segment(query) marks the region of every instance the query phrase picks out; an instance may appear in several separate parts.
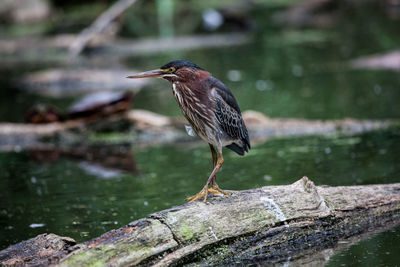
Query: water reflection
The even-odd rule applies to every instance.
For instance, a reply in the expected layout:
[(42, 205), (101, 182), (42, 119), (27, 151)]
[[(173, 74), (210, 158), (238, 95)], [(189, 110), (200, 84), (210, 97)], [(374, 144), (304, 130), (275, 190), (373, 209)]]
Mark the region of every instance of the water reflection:
[(78, 165), (89, 174), (92, 173), (96, 176), (104, 177), (113, 174), (112, 176), (119, 176), (126, 172), (137, 174), (139, 173), (133, 153), (132, 154), (130, 145), (102, 145), (100, 146), (95, 146), (87, 147), (83, 146), (77, 147), (70, 147), (58, 148), (50, 147), (46, 149), (45, 148), (34, 150), (30, 150), (28, 153), (32, 159), (40, 163), (53, 163), (63, 159), (68, 159), (72, 161), (79, 161)]
[[(399, 261), (398, 254), (398, 249), (400, 245), (399, 239), (400, 237), (400, 225), (391, 229), (389, 227), (375, 230), (369, 233), (346, 240), (339, 241), (339, 242), (331, 256), (325, 266), (393, 266), (397, 266)], [(394, 226), (390, 225), (388, 226), (392, 227)]]

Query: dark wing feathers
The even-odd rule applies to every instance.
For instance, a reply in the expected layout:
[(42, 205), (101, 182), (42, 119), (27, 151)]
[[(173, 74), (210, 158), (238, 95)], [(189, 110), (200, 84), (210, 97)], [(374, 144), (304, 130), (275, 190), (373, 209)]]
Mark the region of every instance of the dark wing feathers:
[(241, 112), (238, 104), (236, 100), (228, 87), (223, 83), (217, 79), (213, 77), (210, 77), (209, 80), (211, 84), (211, 88), (215, 88), (218, 93), (226, 103), (230, 106), (240, 114), (241, 114)]
[(228, 145), (227, 147), (233, 150), (242, 156), (246, 150), (246, 153), (250, 147), (250, 142), (247, 129), (242, 118), (240, 110), (236, 100), (229, 89), (223, 83), (218, 80), (214, 78), (209, 78), (212, 79), (211, 87), (216, 91), (216, 109), (215, 113), (216, 117), (222, 128), (226, 133), (229, 136), (233, 139), (238, 139), (242, 141), (243, 145), (242, 147), (237, 144)]

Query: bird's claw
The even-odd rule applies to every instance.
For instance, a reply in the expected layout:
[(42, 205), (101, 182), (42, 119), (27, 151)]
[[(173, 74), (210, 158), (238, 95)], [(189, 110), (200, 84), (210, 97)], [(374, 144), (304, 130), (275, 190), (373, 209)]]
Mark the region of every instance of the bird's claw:
[(206, 203), (208, 192), (213, 193), (214, 190), (209, 188), (203, 188), (200, 192), (191, 197), (187, 198), (186, 199), (187, 202), (191, 202), (199, 199), (204, 198), (204, 203)]
[(206, 203), (207, 199), (208, 193), (214, 194), (218, 194), (221, 193), (225, 195), (229, 195), (230, 194), (222, 190), (217, 186), (219, 185), (213, 185), (213, 187), (212, 188), (204, 187), (200, 192), (193, 196), (186, 199), (186, 201), (191, 202), (199, 199), (204, 198), (203, 202)]
[(229, 196), (229, 193), (226, 192), (219, 188), (219, 186), (215, 183), (214, 185), (213, 183), (212, 189), (217, 192), (213, 194), (216, 194), (221, 193), (225, 195)]

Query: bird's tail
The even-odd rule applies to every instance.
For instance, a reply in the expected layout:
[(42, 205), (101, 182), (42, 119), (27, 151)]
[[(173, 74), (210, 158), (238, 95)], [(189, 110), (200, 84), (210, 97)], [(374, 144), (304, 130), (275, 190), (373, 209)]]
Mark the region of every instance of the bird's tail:
[(244, 152), (248, 152), (248, 150), (250, 147), (250, 145), (246, 143), (242, 143), (244, 144), (241, 146), (235, 143), (232, 143), (232, 144), (225, 146), (228, 148), (232, 150), (238, 154), (242, 156), (246, 153)]

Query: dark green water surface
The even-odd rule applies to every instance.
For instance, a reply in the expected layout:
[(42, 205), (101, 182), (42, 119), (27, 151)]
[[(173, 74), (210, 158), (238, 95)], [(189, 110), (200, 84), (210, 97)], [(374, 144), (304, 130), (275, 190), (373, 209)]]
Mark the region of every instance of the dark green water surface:
[[(231, 88), (242, 110), (254, 110), (262, 112), (271, 117), (285, 117), (315, 119), (340, 119), (350, 117), (361, 119), (400, 119), (400, 76), (398, 72), (383, 70), (355, 70), (348, 67), (347, 61), (361, 56), (398, 49), (400, 41), (399, 20), (390, 19), (373, 0), (361, 8), (341, 3), (336, 14), (338, 22), (330, 28), (284, 27), (273, 22), (272, 15), (280, 8), (264, 6), (252, 12), (251, 17), (257, 25), (252, 32), (252, 42), (244, 46), (186, 51), (126, 58), (125, 63), (133, 69), (142, 70), (158, 68), (169, 61), (178, 58), (189, 59), (211, 72)], [(45, 232), (72, 237), (80, 243), (154, 212), (185, 203), (184, 199), (198, 192), (204, 184), (211, 170), (211, 158), (208, 146), (204, 144), (199, 146), (179, 145), (139, 147), (115, 147), (136, 164), (137, 172), (100, 171), (81, 158), (60, 153), (55, 156), (50, 152), (17, 151), (0, 153), (0, 249)], [(355, 185), (400, 182), (400, 128), (394, 128), (353, 136), (315, 136), (275, 139), (253, 146), (249, 154), (241, 158), (229, 150), (224, 150), (225, 163), (217, 178), (222, 189), (240, 190), (269, 185), (291, 184), (306, 175), (318, 185)], [(399, 266), (400, 228), (396, 227), (356, 244), (330, 258), (328, 266)], [(42, 101), (64, 109), (75, 99), (53, 99), (25, 93), (14, 82), (24, 73), (47, 67), (38, 65), (30, 69), (23, 66), (15, 69), (9, 67), (0, 69), (0, 121), (23, 121), (25, 110)], [(157, 80), (138, 94), (133, 108), (141, 108), (172, 116), (182, 116), (172, 95), (170, 86), (166, 81)], [(109, 156), (104, 152), (101, 161), (106, 162)]]

